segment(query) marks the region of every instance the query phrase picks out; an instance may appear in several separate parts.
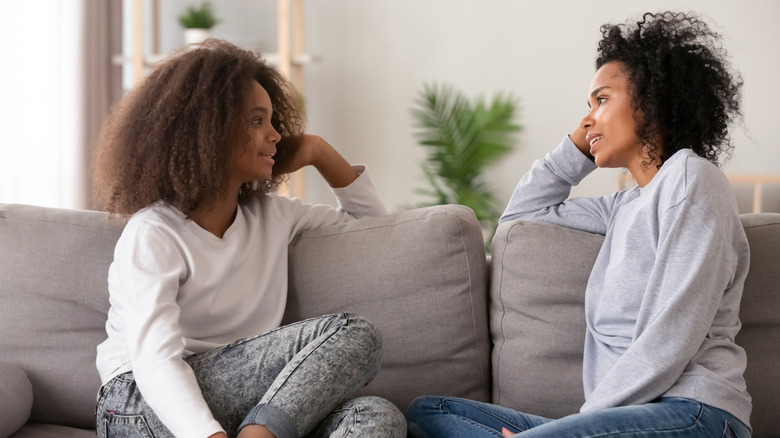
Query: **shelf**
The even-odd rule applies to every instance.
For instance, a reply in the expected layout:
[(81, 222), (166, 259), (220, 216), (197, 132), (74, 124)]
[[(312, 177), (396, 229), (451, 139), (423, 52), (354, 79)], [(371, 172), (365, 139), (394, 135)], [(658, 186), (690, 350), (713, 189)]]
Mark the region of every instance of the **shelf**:
[[(291, 63), (294, 65), (301, 66), (310, 64), (318, 61), (320, 59), (316, 56), (311, 54), (296, 54), (291, 57)], [(118, 65), (133, 64), (136, 60), (131, 56), (125, 56), (120, 54), (112, 56), (111, 61), (113, 65)], [(144, 64), (146, 67), (150, 67), (165, 58), (166, 55), (162, 54), (148, 54), (144, 60)], [(276, 53), (263, 53), (262, 56), (268, 62), (273, 65), (278, 65), (280, 60), (280, 55)]]
[(753, 213), (761, 213), (763, 210), (762, 204), (763, 196), (763, 186), (766, 184), (780, 184), (780, 175), (743, 175), (734, 174), (726, 176), (732, 184), (751, 184), (753, 193)]

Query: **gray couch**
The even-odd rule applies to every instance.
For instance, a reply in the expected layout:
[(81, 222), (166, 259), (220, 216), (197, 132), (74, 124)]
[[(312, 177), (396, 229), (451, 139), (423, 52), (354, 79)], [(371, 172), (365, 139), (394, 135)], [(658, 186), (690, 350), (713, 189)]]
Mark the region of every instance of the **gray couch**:
[[(556, 417), (576, 412), (583, 399), (580, 381), (583, 327), (582, 291), (603, 237), (530, 221), (501, 224), (493, 241), (492, 263), (486, 263), (481, 230), (471, 210), (461, 206), (438, 206), (356, 221), (302, 233), (290, 244), (290, 283), (286, 322), (329, 312), (352, 311), (372, 319), (384, 334), (385, 350), (383, 369), (361, 393), (382, 395), (404, 409), (415, 396), (428, 393), (446, 394), (493, 402), (537, 414)], [(0, 437), (94, 437), (94, 403), (99, 381), (94, 365), (95, 347), (103, 338), (107, 307), (106, 276), (114, 244), (125, 222), (102, 213), (0, 204)], [(756, 437), (780, 436), (780, 409), (780, 213), (742, 216), (753, 254), (741, 312), (744, 326), (737, 341), (748, 351), (747, 381), (754, 400), (753, 422)]]

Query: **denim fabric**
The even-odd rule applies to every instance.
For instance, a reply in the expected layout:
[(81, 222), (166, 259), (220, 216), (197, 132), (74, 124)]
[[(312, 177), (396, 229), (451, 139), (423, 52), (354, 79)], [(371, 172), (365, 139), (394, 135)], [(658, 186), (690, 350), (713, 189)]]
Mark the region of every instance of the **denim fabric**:
[(495, 405), (456, 398), (429, 396), (419, 398), (413, 401), (406, 413), (410, 438), (461, 437), (502, 437), (502, 428), (506, 428), (520, 437), (640, 437), (644, 438), (659, 437), (710, 437), (747, 438), (751, 436), (749, 429), (733, 416), (726, 412), (690, 399), (680, 398), (662, 398), (656, 402), (640, 405), (619, 407), (572, 415), (555, 420), (523, 413)]
[(373, 396), (367, 396), (350, 400), (345, 403), (328, 415), (309, 436), (310, 437), (388, 437), (401, 438), (406, 437), (406, 422), (402, 413), (390, 402), (382, 398)]
[[(249, 424), (264, 424), (279, 438), (305, 436), (316, 430), (327, 435), (312, 434), (312, 436), (352, 436), (364, 425), (376, 424), (379, 437), (404, 437), (405, 425), (403, 416), (393, 404), (375, 397), (348, 400), (377, 374), (381, 361), (381, 339), (377, 330), (366, 320), (351, 314), (336, 314), (301, 321), (252, 338), (244, 339), (208, 352), (188, 356), (185, 360), (193, 369), (205, 400), (217, 420), (231, 437), (235, 437), (242, 426)], [(144, 401), (131, 372), (116, 377), (101, 388), (97, 404), (98, 437), (169, 437), (173, 436)], [(352, 423), (358, 423), (355, 428), (347, 427)]]

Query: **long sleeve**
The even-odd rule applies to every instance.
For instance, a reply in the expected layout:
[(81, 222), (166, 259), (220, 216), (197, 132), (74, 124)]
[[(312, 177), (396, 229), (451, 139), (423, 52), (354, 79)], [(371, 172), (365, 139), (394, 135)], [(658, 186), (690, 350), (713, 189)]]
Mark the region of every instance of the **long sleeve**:
[(192, 370), (184, 361), (184, 345), (179, 324), (181, 310), (177, 301), (180, 282), (185, 278), (187, 269), (174, 237), (154, 227), (143, 227), (136, 231), (128, 230), (127, 237), (117, 245), (111, 285), (122, 298), (124, 331), (128, 356), (137, 385), (145, 400), (175, 437), (206, 437), (223, 430), (214, 418), (204, 400)]
[(594, 198), (580, 198), (568, 199), (572, 188), (596, 168), (595, 164), (579, 151), (567, 135), (556, 148), (547, 153), (545, 157), (534, 162), (531, 169), (520, 180), (499, 222), (522, 219), (541, 221), (601, 234), (605, 234), (614, 205), (625, 194), (621, 192), (614, 195)]
[(307, 230), (359, 218), (381, 216), (386, 215), (387, 211), (378, 195), (366, 168), (358, 165), (353, 167), (359, 172), (358, 178), (346, 187), (331, 189), (336, 197), (339, 207), (335, 209), (329, 205), (312, 205), (297, 201), (292, 207), (295, 211), (290, 213), (293, 217), (293, 227), (290, 233), (290, 240), (297, 233)]

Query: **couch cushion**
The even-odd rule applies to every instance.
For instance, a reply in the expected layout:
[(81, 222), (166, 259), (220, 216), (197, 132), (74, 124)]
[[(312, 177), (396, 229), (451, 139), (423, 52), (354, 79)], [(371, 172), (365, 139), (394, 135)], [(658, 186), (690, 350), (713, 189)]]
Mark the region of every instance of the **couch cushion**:
[(748, 390), (753, 400), (753, 409), (751, 421), (755, 437), (768, 436), (776, 436), (780, 430), (780, 369), (780, 214), (763, 213), (742, 215), (741, 219), (750, 244), (751, 260), (740, 309), (740, 318), (743, 325), (735, 340), (746, 350), (748, 361), (745, 376)]
[(9, 436), (19, 429), (29, 418), (32, 406), (33, 398), (32, 386), (25, 372), (14, 364), (4, 362), (0, 362), (0, 438), (5, 438)]
[(584, 316), (584, 292), (589, 275), (603, 240), (603, 236), (537, 222), (513, 221), (500, 224), (493, 240), (491, 279), (490, 329), (494, 345), (492, 353), (493, 403), (528, 413), (554, 418), (577, 412), (584, 401), (582, 382), (582, 359), (585, 327)]
[[(591, 268), (603, 240), (601, 236), (541, 223), (517, 221), (500, 224), (493, 242), (493, 258), (491, 292), (491, 334), (495, 343), (493, 354), (493, 402), (522, 411), (555, 418), (578, 411), (583, 400), (581, 370), (584, 329), (583, 294)], [(750, 270), (746, 279), (740, 313), (742, 328), (735, 341), (746, 350), (748, 362), (745, 374), (748, 390), (753, 399), (752, 425), (755, 437), (775, 436), (780, 427), (780, 397), (780, 304), (780, 213), (742, 214), (741, 219), (749, 242), (751, 254)]]
[(24, 370), (31, 381), (34, 395), (31, 421), (93, 428), (95, 399), (100, 383), (95, 366), (96, 345), (106, 337), (104, 327), (108, 310), (107, 274), (114, 246), (123, 226), (123, 221), (110, 219), (103, 213), (66, 210), (16, 205), (0, 205), (0, 336), (0, 357)]
[(95, 438), (97, 432), (93, 429), (85, 429), (51, 424), (35, 423), (28, 423), (21, 428), (18, 432), (14, 434), (11, 438)]
[(424, 394), (445, 394), (489, 401), (489, 343), (487, 326), (485, 257), (481, 230), (472, 211), (463, 206), (438, 206), (408, 211), (386, 217), (370, 218), (306, 232), (299, 236), (290, 247), (290, 286), (285, 323), (327, 313), (347, 311), (362, 315), (376, 324), (384, 338), (384, 359), (380, 374), (360, 393), (384, 396), (404, 410), (413, 397)]

